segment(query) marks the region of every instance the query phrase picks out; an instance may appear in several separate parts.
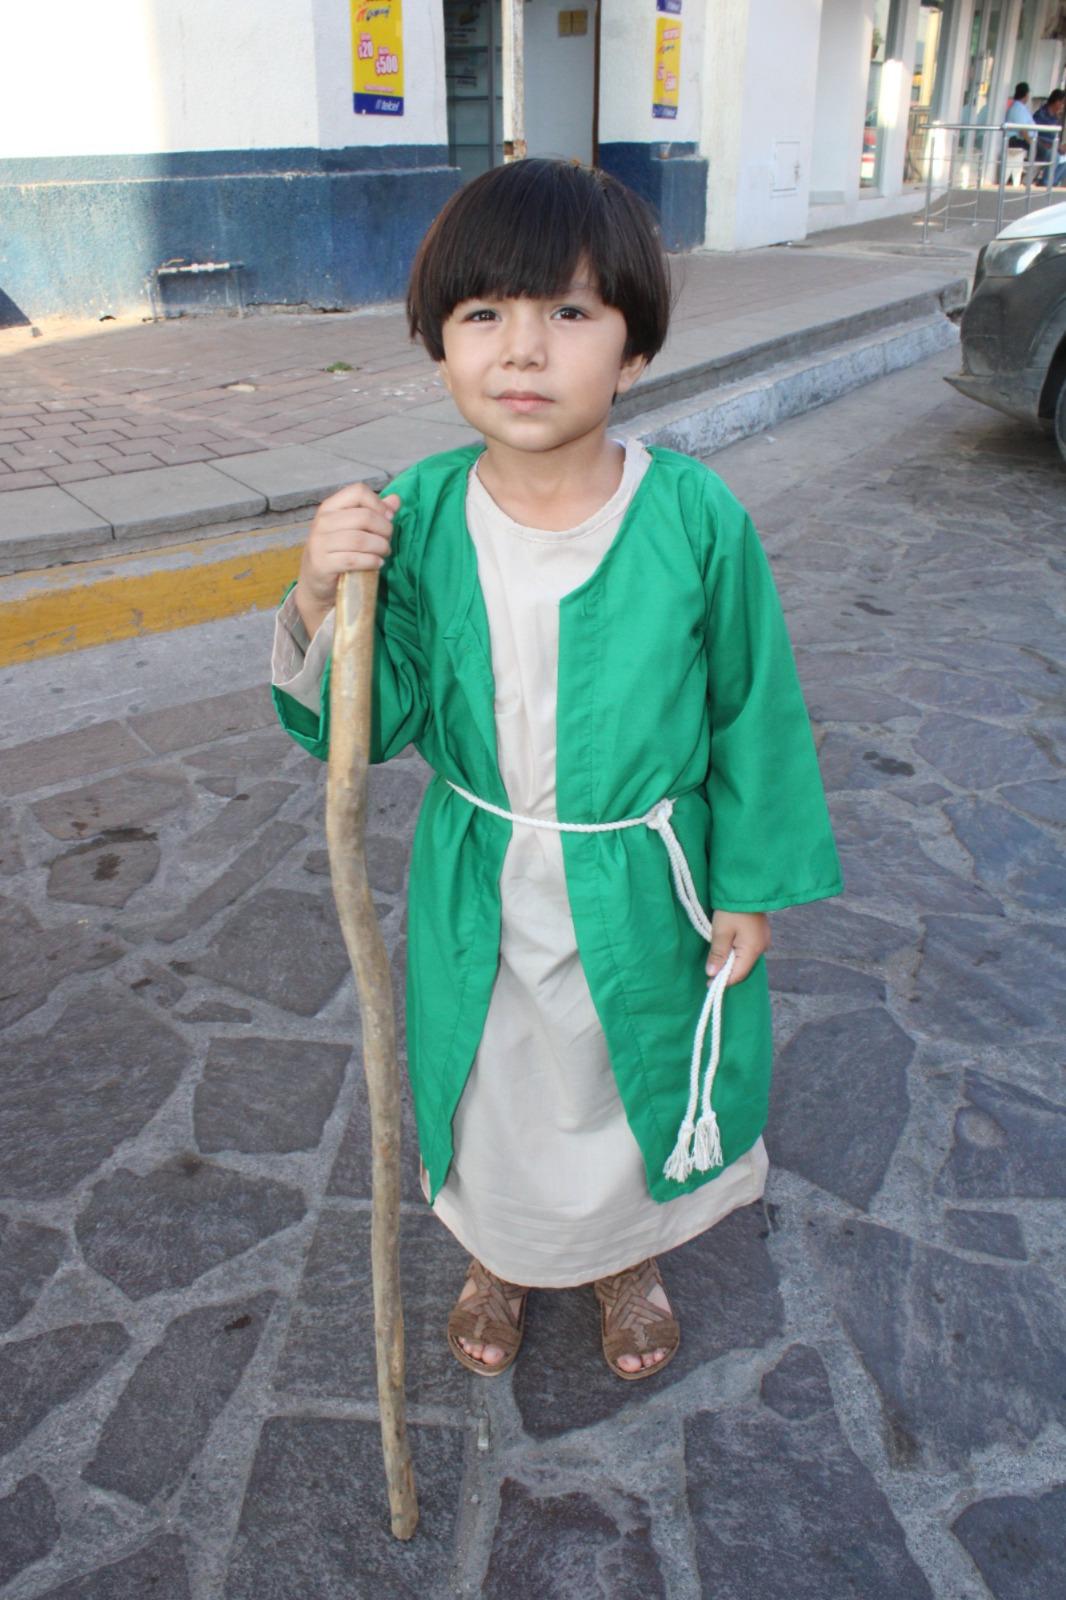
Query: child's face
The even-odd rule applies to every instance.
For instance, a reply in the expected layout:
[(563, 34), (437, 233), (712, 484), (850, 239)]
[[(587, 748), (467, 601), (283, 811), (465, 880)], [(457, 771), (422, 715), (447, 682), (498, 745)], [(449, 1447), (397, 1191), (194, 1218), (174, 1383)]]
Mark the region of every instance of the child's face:
[(643, 356), (622, 360), (628, 331), (622, 312), (604, 304), (586, 268), (578, 266), (573, 283), (562, 294), (546, 299), (517, 298), (468, 300), (456, 306), (442, 328), (445, 359), (439, 364), (442, 377), (464, 418), (493, 443), (524, 451), (545, 453), (604, 432), (614, 396), (629, 389), (645, 365)]

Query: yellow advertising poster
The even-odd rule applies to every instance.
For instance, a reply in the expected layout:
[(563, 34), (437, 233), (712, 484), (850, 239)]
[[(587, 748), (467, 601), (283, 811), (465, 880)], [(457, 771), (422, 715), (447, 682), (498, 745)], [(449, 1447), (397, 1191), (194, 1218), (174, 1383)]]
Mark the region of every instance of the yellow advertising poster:
[(354, 95), (354, 112), (359, 115), (404, 115), (402, 0), (351, 0), (351, 18)]
[(678, 115), (682, 20), (680, 14), (681, 7), (680, 0), (658, 0), (656, 26), (653, 95), (652, 111), (655, 118), (675, 119)]

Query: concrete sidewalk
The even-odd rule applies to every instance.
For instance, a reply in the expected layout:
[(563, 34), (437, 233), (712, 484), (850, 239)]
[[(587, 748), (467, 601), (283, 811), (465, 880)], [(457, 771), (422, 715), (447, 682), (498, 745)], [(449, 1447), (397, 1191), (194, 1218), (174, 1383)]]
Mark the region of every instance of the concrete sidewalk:
[[(379, 484), (414, 459), (472, 437), (445, 395), (429, 361), (409, 340), (401, 307), (393, 305), (340, 314), (271, 314), (104, 327), (23, 329), (0, 333), (0, 572), (27, 572), (61, 563), (98, 561), (194, 538), (291, 527), (294, 513), (357, 476)], [(764, 396), (724, 436), (687, 440), (689, 448), (709, 449), (925, 355), (954, 336), (943, 315), (966, 299), (971, 255), (964, 248), (901, 255), (899, 244), (915, 236), (914, 220), (905, 218), (835, 238), (829, 234), (800, 250), (784, 247), (731, 256), (696, 254), (674, 259), (678, 304), (670, 343), (618, 414), (621, 421), (676, 406), (713, 390), (716, 404), (788, 363), (798, 367), (795, 404)], [(864, 352), (862, 361), (840, 364), (828, 385), (811, 379), (844, 346)], [(887, 365), (879, 352), (890, 335), (898, 347)], [(915, 334), (900, 346), (900, 330)]]
[[(377, 486), (413, 459), (470, 437), (423, 354), (409, 344), (400, 307), (387, 307), (339, 316), (284, 315), (202, 320), (10, 339), (0, 372), (10, 407), (0, 434), (26, 434), (0, 445), (0, 485), (16, 485), (0, 493), (0, 570), (12, 573), (0, 596), (0, 666), (270, 607), (292, 576), (310, 505), (357, 476)], [(618, 429), (655, 443), (705, 455), (946, 347), (958, 336), (944, 312), (964, 302), (974, 250), (941, 244), (924, 255), (913, 243), (914, 221), (904, 218), (805, 245), (727, 257), (696, 255), (675, 260), (678, 302), (671, 342), (618, 412)]]

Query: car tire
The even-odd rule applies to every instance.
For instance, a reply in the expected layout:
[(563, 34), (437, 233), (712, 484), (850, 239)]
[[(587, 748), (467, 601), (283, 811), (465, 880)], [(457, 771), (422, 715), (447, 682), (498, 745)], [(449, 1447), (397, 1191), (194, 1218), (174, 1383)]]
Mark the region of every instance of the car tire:
[(1054, 433), (1057, 445), (1064, 462), (1066, 464), (1066, 378), (1059, 387), (1054, 416)]

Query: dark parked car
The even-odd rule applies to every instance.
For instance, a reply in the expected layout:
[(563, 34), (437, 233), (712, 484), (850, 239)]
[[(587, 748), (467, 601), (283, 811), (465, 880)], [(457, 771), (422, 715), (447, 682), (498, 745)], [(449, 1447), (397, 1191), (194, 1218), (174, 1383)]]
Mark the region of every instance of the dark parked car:
[(1052, 428), (1060, 451), (1066, 462), (1066, 204), (1055, 204), (1015, 220), (982, 250), (978, 259), (973, 292), (961, 322), (963, 372), (947, 380), (966, 395), (1018, 418)]

